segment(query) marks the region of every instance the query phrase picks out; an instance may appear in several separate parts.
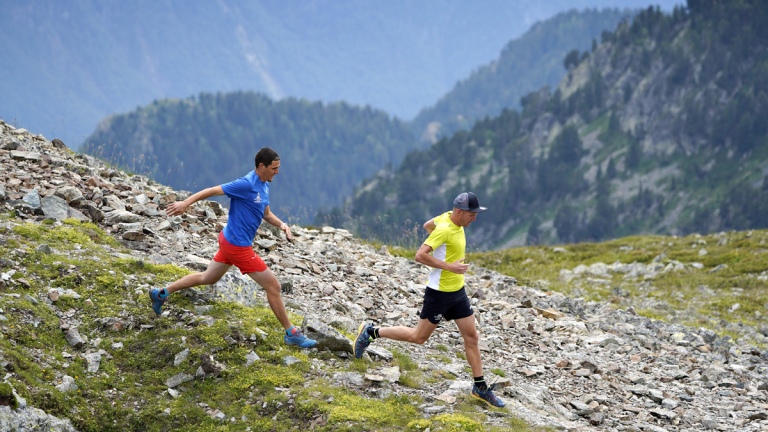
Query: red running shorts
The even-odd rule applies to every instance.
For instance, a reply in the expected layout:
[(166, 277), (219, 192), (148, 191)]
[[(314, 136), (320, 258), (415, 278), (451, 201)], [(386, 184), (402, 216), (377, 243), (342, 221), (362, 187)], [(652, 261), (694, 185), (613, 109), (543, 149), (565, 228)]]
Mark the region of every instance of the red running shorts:
[(224, 236), (222, 230), (219, 235), (218, 240), (220, 248), (212, 260), (229, 265), (235, 265), (243, 274), (266, 271), (267, 267), (261, 258), (256, 255), (252, 247), (246, 246), (245, 247), (235, 246), (228, 242)]

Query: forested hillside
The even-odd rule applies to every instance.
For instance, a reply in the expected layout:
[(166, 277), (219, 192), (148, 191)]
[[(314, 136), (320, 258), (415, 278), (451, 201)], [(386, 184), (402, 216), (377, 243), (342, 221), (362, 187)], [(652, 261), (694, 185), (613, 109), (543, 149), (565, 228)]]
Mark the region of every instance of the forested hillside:
[[(629, 234), (706, 232), (768, 227), (768, 185), (765, 168), (768, 157), (768, 127), (764, 119), (768, 113), (768, 8), (760, 1), (691, 0), (685, 8), (678, 8), (670, 15), (650, 7), (630, 22), (602, 35), (600, 44), (587, 53), (571, 52), (563, 61), (569, 72), (554, 91), (546, 87), (522, 99), (523, 111), (506, 110), (498, 117), (478, 122), (469, 132), (461, 131), (425, 150), (410, 153), (398, 170), (378, 175), (361, 184), (346, 208), (354, 226), (367, 228), (360, 231), (387, 233), (387, 227), (424, 220), (446, 209), (458, 190), (473, 190), (489, 209), (469, 231), (471, 241), (483, 247), (605, 239)], [(335, 217), (345, 213), (336, 209)]]
[(361, 179), (374, 173), (389, 163), (401, 160), (415, 145), (415, 139), (406, 124), (370, 107), (354, 107), (344, 103), (325, 104), (290, 98), (275, 101), (264, 95), (251, 92), (215, 94), (202, 93), (194, 98), (161, 100), (129, 113), (107, 117), (82, 148), (84, 152), (98, 156), (138, 173), (147, 173), (153, 178), (179, 189), (195, 190), (221, 184), (244, 175), (254, 169), (254, 157), (259, 148), (267, 146), (274, 148), (281, 155), (281, 169), (272, 186), (271, 208), (283, 211), (282, 217), (291, 216), (305, 222), (311, 219), (317, 207), (337, 205)]
[(599, 40), (602, 31), (612, 31), (623, 19), (630, 19), (637, 11), (614, 9), (587, 9), (579, 11), (574, 9), (535, 24), (524, 35), (508, 42), (501, 52), (498, 59), (473, 71), (470, 76), (460, 81), (434, 105), (421, 110), (411, 123), (414, 132), (424, 140), (429, 141), (441, 136), (449, 136), (461, 129), (470, 129), (477, 120), (487, 116), (498, 116), (504, 108), (520, 109), (520, 98), (544, 85), (556, 86), (567, 72), (562, 61), (566, 54), (575, 49), (586, 50)]
[[(523, 0), (495, 0), (477, 3), (454, 0), (376, 2), (309, 0), (288, 3), (265, 0), (190, 0), (181, 5), (171, 0), (143, 0), (107, 3), (91, 0), (41, 3), (23, 0), (4, 3), (0, 19), (0, 42), (5, 60), (0, 70), (0, 118), (36, 133), (60, 138), (76, 149), (103, 118), (164, 98), (181, 98), (202, 92), (258, 91), (277, 99), (291, 96), (326, 102), (343, 101), (358, 105), (370, 105), (402, 118), (411, 118), (423, 107), (434, 102), (474, 68), (495, 58), (505, 43), (526, 31), (531, 24), (569, 8), (646, 5), (647, 0), (554, 0), (540, 3)], [(663, 7), (673, 4), (674, 0), (659, 0)]]

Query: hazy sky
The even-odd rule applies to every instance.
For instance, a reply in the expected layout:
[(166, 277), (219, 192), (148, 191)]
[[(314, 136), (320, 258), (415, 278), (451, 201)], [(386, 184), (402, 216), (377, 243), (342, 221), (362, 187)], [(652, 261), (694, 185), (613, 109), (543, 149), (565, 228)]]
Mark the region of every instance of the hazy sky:
[[(256, 90), (277, 98), (292, 96), (325, 101), (345, 100), (355, 104), (369, 104), (407, 120), (440, 97), (474, 69), (496, 58), (504, 44), (528, 30), (531, 24), (567, 9), (590, 7), (647, 7), (650, 3), (638, 0), (493, 0), (474, 2), (455, 0), (401, 0), (397, 1), (311, 0), (302, 1), (192, 0), (182, 3), (169, 0), (138, 0), (133, 2), (74, 0), (49, 3), (1, 0), (0, 42), (7, 60), (0, 71), (0, 118), (51, 138), (60, 137), (70, 144), (79, 144), (105, 116), (126, 111), (160, 98), (187, 97), (201, 92)], [(661, 7), (669, 11), (676, 2), (661, 1)]]

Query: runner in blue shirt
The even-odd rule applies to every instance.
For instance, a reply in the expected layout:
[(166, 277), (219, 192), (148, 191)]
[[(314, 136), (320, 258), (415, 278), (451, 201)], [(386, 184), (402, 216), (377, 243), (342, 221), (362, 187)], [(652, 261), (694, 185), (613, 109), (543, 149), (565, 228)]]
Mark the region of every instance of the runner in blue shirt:
[(219, 234), (219, 249), (204, 273), (193, 273), (163, 288), (154, 288), (149, 291), (153, 309), (159, 316), (162, 312), (162, 306), (171, 293), (195, 286), (215, 284), (233, 264), (266, 290), (269, 306), (285, 330), (284, 341), (290, 345), (297, 345), (303, 348), (313, 347), (317, 342), (308, 338), (298, 329), (292, 325), (287, 315), (281, 296), (281, 284), (259, 256), (255, 254), (252, 245), (258, 228), (263, 220), (281, 229), (289, 240), (292, 240), (291, 228), (271, 212), (269, 206), (269, 184), (279, 172), (280, 158), (272, 148), (264, 147), (255, 155), (255, 170), (232, 182), (200, 191), (183, 201), (167, 205), (166, 212), (169, 216), (181, 215), (191, 205), (198, 201), (215, 196), (226, 195), (231, 199), (227, 226)]

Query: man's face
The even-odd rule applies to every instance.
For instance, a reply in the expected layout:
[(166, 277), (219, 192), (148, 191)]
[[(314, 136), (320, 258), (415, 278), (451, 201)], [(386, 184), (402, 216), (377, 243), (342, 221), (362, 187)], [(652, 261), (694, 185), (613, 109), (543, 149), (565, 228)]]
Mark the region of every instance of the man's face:
[(469, 226), (473, 222), (477, 219), (477, 213), (465, 210), (458, 209), (460, 226), (465, 227)]
[(265, 166), (264, 164), (260, 164), (256, 171), (257, 174), (263, 181), (270, 182), (273, 180), (274, 176), (279, 173), (280, 161), (275, 159), (269, 166)]

